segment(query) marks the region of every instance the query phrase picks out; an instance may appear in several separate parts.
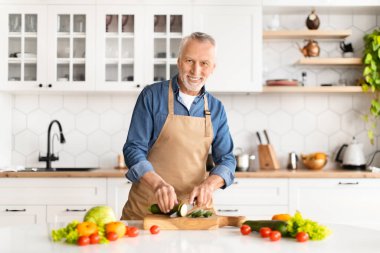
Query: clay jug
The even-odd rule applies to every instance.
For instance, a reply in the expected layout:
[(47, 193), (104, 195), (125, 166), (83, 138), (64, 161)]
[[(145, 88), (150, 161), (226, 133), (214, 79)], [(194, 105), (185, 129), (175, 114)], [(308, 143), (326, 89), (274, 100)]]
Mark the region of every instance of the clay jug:
[(302, 49), (299, 45), (299, 48), (302, 54), (306, 57), (315, 57), (319, 56), (320, 50), (320, 48), (317, 41), (311, 40), (306, 40), (307, 43)]

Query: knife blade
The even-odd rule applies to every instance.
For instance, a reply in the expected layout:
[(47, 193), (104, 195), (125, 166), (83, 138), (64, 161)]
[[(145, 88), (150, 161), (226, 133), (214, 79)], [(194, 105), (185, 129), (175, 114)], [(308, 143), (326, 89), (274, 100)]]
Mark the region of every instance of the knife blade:
[(264, 129), (263, 131), (268, 145), (269, 143), (270, 145), (270, 142), (268, 134), (266, 130)]

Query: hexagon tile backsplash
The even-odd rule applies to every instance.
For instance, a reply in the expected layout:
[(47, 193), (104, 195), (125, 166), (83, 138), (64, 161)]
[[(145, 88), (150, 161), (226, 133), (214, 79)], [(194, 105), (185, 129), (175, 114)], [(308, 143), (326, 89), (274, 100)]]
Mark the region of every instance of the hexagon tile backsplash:
[[(245, 95), (216, 95), (224, 104), (227, 112), (230, 129), (236, 147), (241, 147), (248, 152), (256, 155), (258, 143), (254, 133), (266, 128), (282, 166), (286, 166), (287, 154), (292, 151), (299, 153), (305, 153), (319, 151), (327, 152), (332, 159), (338, 148), (344, 143), (349, 143), (353, 135), (364, 144), (364, 151), (368, 156), (377, 149), (377, 139), (374, 146), (370, 145), (366, 135), (366, 128), (360, 116), (369, 108), (368, 96), (361, 94), (346, 94), (342, 95), (322, 94), (262, 94)], [(66, 95), (18, 95), (14, 97), (13, 114), (13, 164), (32, 166), (43, 166), (38, 160), (38, 153), (46, 154), (47, 140), (47, 130), (49, 122), (54, 119), (61, 121), (67, 143), (62, 145), (56, 140), (54, 142), (54, 151), (59, 153), (60, 160), (53, 163), (57, 166), (98, 166), (106, 168), (111, 168), (117, 165), (117, 155), (121, 153), (127, 134), (133, 109), (137, 95), (82, 95), (78, 96)], [(58, 131), (55, 125), (52, 132)]]

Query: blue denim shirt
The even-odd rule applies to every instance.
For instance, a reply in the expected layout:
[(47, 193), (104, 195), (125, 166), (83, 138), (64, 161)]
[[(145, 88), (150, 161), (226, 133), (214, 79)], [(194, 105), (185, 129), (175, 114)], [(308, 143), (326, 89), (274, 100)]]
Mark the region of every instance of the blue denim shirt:
[[(124, 156), (126, 164), (129, 169), (125, 176), (131, 181), (136, 183), (146, 172), (154, 170), (153, 166), (147, 159), (147, 154), (157, 139), (166, 120), (168, 113), (168, 90), (169, 80), (161, 82), (155, 83), (144, 88), (137, 100), (133, 113), (127, 139), (123, 149)], [(174, 113), (177, 115), (183, 115), (195, 117), (204, 117), (204, 96), (208, 96), (208, 102), (213, 128), (212, 155), (216, 165), (209, 173), (218, 175), (224, 179), (225, 184), (222, 188), (229, 186), (234, 181), (234, 174), (236, 166), (236, 161), (233, 155), (233, 142), (230, 134), (225, 111), (221, 102), (202, 88), (201, 94), (196, 97), (189, 111), (181, 101), (179, 94), (179, 89), (177, 75), (173, 77), (172, 82), (174, 97)]]

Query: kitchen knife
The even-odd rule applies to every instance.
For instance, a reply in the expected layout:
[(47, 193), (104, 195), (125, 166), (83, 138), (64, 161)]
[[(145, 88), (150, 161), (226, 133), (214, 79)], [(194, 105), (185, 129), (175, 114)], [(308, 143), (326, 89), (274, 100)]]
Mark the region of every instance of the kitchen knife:
[(263, 144), (262, 143), (261, 137), (259, 132), (256, 132), (256, 135), (258, 139), (259, 143), (259, 144)]
[(268, 134), (266, 130), (264, 129), (263, 131), (268, 145), (269, 143), (270, 145), (270, 142)]

